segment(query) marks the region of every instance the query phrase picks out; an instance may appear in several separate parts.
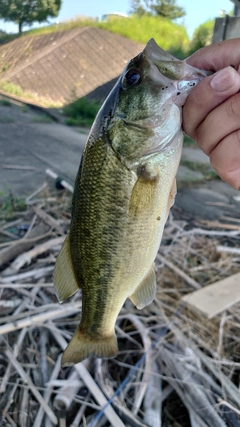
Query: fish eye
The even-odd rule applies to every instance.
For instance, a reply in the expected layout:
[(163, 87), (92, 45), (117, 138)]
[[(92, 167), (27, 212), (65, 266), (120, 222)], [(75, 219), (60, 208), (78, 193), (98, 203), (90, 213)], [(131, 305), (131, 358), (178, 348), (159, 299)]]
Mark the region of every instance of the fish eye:
[(138, 71), (140, 70), (132, 69), (125, 74), (122, 84), (123, 89), (128, 89), (126, 88), (134, 86), (138, 84), (142, 81), (142, 77), (140, 72)]

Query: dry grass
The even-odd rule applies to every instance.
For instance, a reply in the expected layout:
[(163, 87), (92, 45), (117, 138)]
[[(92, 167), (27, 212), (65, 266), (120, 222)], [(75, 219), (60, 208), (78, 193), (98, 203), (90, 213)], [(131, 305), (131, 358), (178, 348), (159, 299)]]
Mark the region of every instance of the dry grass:
[(198, 287), (205, 286), (239, 271), (240, 256), (216, 251), (219, 244), (239, 248), (240, 236), (239, 227), (230, 231), (223, 225), (212, 229), (182, 220), (174, 210), (166, 226), (160, 251), (156, 261), (158, 285), (157, 297), (151, 305), (139, 311), (128, 300), (119, 316), (116, 328), (120, 350), (116, 359), (102, 360), (90, 359), (71, 368), (61, 369), (60, 357), (79, 321), (81, 310), (81, 296), (75, 294), (69, 302), (59, 305), (55, 296), (52, 281), (52, 274), (56, 257), (69, 226), (71, 194), (63, 191), (54, 192), (46, 185), (26, 200), (26, 211), (11, 212), (11, 218), (0, 222), (0, 264), (2, 271), (0, 278), (1, 306), (0, 329), (0, 390), (1, 426), (49, 427), (55, 425), (77, 427), (110, 426), (191, 427), (234, 427), (240, 424), (240, 393), (239, 389), (240, 369), (240, 315), (239, 304), (210, 321), (180, 303), (180, 297)]

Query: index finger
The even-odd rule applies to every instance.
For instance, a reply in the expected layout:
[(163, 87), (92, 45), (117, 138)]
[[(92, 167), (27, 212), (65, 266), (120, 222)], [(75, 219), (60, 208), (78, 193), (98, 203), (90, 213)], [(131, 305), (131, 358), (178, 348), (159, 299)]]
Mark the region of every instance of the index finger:
[[(205, 78), (197, 84), (190, 93), (183, 108), (183, 128), (186, 133), (196, 141), (208, 155), (211, 148), (209, 141), (205, 141), (205, 138), (200, 138), (199, 129), (200, 125), (206, 120), (209, 114), (227, 99), (238, 92), (240, 87), (240, 76), (233, 67), (228, 67), (219, 71), (211, 76)], [(208, 122), (209, 128), (209, 135), (212, 131), (216, 132), (211, 123)], [(218, 110), (218, 116), (223, 122), (227, 121), (225, 116), (221, 117), (220, 110)], [(218, 90), (216, 90), (216, 80), (218, 85)], [(217, 130), (220, 130), (220, 126), (217, 126)], [(218, 124), (221, 125), (222, 121)]]
[(217, 71), (228, 66), (233, 66), (238, 72), (240, 67), (240, 53), (239, 55), (240, 47), (240, 38), (228, 40), (205, 47), (197, 51), (186, 60), (192, 66), (206, 70), (213, 71)]

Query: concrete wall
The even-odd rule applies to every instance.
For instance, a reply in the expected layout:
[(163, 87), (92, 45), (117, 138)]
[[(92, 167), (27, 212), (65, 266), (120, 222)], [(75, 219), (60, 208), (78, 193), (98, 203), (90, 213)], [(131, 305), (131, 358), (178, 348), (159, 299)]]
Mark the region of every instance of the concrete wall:
[(215, 23), (214, 32), (213, 36), (212, 43), (215, 43), (224, 40), (240, 37), (240, 17), (230, 17), (227, 15), (223, 18), (216, 18)]

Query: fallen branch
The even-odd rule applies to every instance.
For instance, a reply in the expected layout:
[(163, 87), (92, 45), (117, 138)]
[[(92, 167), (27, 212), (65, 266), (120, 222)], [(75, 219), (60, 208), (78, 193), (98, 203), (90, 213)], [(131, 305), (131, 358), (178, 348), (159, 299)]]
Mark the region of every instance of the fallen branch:
[[(106, 407), (104, 413), (107, 418), (111, 424), (115, 427), (125, 427), (121, 420), (108, 402), (104, 395), (101, 391), (92, 377), (86, 368), (85, 369), (84, 363), (79, 363), (75, 365), (74, 364), (74, 368), (78, 373), (87, 387), (101, 407)], [(55, 332), (54, 337), (62, 349), (64, 351), (67, 346), (67, 342), (60, 333)]]
[(161, 397), (162, 393), (162, 382), (161, 378), (159, 374), (159, 368), (155, 360), (151, 372), (148, 382), (146, 393), (144, 399), (144, 410), (145, 414), (144, 416), (144, 420), (149, 426), (160, 427), (162, 424), (161, 419), (162, 421), (161, 411), (162, 401)]
[[(213, 395), (209, 392), (209, 388), (208, 384), (200, 379), (198, 372), (201, 368), (197, 358), (191, 350), (186, 348), (184, 353), (185, 353), (186, 361), (184, 359), (184, 354), (178, 353), (177, 350), (171, 349), (171, 351), (164, 346), (161, 347), (162, 368), (166, 376), (166, 380), (175, 390), (181, 398), (188, 410), (194, 413), (196, 419), (200, 418), (203, 421), (207, 420), (208, 425), (212, 427), (227, 427), (223, 420), (217, 413), (209, 396)], [(188, 364), (194, 364), (196, 367), (196, 373), (188, 369)], [(187, 357), (187, 351), (191, 351), (192, 355)], [(195, 365), (197, 362), (198, 366)]]
[(159, 260), (168, 267), (172, 270), (184, 280), (184, 281), (195, 289), (199, 289), (200, 287), (199, 283), (198, 283), (193, 279), (189, 276), (183, 271), (172, 263), (172, 262), (168, 260), (164, 257), (158, 253), (157, 255), (157, 259)]
[(14, 275), (5, 277), (4, 278), (0, 278), (0, 282), (5, 283), (11, 283), (11, 282), (24, 280), (29, 278), (33, 278), (38, 279), (47, 275), (48, 274), (52, 273), (54, 269), (54, 266), (48, 266), (50, 267), (45, 267), (37, 269)]
[(39, 314), (34, 316), (30, 316), (22, 320), (0, 326), (0, 335), (1, 335), (24, 328), (35, 325), (40, 325), (47, 321), (51, 319), (62, 318), (78, 313), (80, 311), (81, 303), (77, 303), (73, 304), (66, 304), (60, 308), (44, 313)]
[(145, 369), (143, 374), (140, 379), (140, 383), (136, 391), (133, 404), (132, 412), (135, 416), (137, 414), (142, 404), (148, 385), (149, 377), (152, 370), (152, 361), (151, 344), (151, 340), (148, 333), (148, 330), (137, 316), (133, 314), (126, 314), (124, 317), (132, 322), (138, 331), (141, 337), (144, 347), (144, 351), (146, 355), (145, 360)]
[(32, 208), (36, 215), (43, 220), (44, 223), (52, 228), (57, 230), (62, 234), (64, 233), (63, 229), (61, 225), (58, 224), (60, 223), (56, 220), (50, 215), (44, 211), (39, 207), (35, 206), (32, 207)]
[(216, 251), (219, 253), (226, 253), (231, 254), (240, 255), (240, 248), (234, 247), (228, 247), (219, 245), (216, 247)]
[(57, 410), (66, 411), (69, 409), (72, 403), (73, 399), (77, 394), (78, 390), (83, 386), (83, 382), (79, 379), (79, 376), (75, 369), (70, 374), (68, 379), (64, 381), (64, 384), (58, 392), (54, 399), (53, 404), (53, 405)]
[(34, 246), (35, 243), (40, 240), (46, 238), (47, 232), (49, 232), (49, 226), (44, 225), (46, 224), (41, 223), (33, 228), (29, 234), (28, 233), (28, 238), (24, 237), (23, 238), (16, 241), (11, 242), (12, 244), (8, 247), (0, 251), (0, 267), (1, 267), (5, 264), (13, 259), (15, 259), (18, 255)]
[(8, 169), (21, 170), (32, 171), (36, 170), (36, 168), (31, 166), (17, 165), (4, 165), (2, 166), (4, 169)]
[[(0, 289), (5, 289), (9, 288), (16, 289), (22, 288), (21, 289), (24, 287), (25, 288), (34, 288), (36, 285), (36, 283), (23, 283), (25, 284), (19, 283), (11, 283), (5, 282), (7, 283), (0, 283)], [(49, 283), (39, 283), (38, 286), (40, 288), (53, 288), (54, 286), (55, 285), (51, 282)]]
[[(25, 338), (26, 332), (27, 331), (25, 327), (24, 329), (22, 329), (19, 335), (16, 343), (13, 350), (13, 355), (16, 359), (18, 357), (19, 353), (21, 350), (24, 338)], [(0, 393), (5, 393), (9, 379), (10, 376), (12, 371), (12, 367), (11, 363), (9, 363), (6, 370), (4, 375), (2, 379), (1, 380)]]
[[(141, 419), (132, 413), (132, 411), (128, 409), (124, 401), (117, 396), (114, 396), (115, 391), (111, 383), (107, 367), (100, 358), (96, 363), (96, 376), (97, 380), (108, 399), (113, 399), (112, 404), (121, 415), (122, 419), (128, 424), (133, 427), (149, 427), (144, 424)], [(97, 424), (94, 423), (93, 427), (97, 427)]]
[(2, 272), (2, 277), (15, 274), (26, 264), (29, 265), (34, 258), (47, 251), (53, 247), (62, 244), (65, 238), (64, 236), (56, 238), (55, 238), (43, 243), (39, 245), (27, 252), (21, 254), (13, 261), (11, 265)]
[(238, 225), (231, 224), (218, 222), (218, 221), (200, 220), (200, 222), (203, 226), (213, 228), (219, 228), (227, 230), (236, 230), (240, 231), (240, 226)]
[(48, 416), (55, 425), (58, 424), (58, 420), (52, 410), (46, 402), (43, 397), (35, 386), (30, 378), (24, 370), (20, 364), (14, 356), (10, 351), (11, 350), (6, 350), (5, 354), (9, 359), (13, 365), (24, 382), (24, 383), (28, 385), (31, 391), (42, 407)]
[[(198, 228), (194, 228), (192, 229), (183, 233), (186, 235), (194, 235), (213, 236), (219, 236), (217, 237), (223, 236), (234, 237), (238, 238), (240, 234), (240, 231), (225, 231), (209, 230)], [(224, 228), (223, 226), (222, 228)]]
[[(51, 381), (57, 378), (59, 374), (61, 367), (61, 356), (59, 356), (57, 360), (51, 375), (50, 379), (50, 383), (47, 387), (44, 392), (44, 401), (45, 401), (47, 405), (49, 401), (53, 390), (53, 388), (51, 385)], [(34, 421), (33, 427), (40, 427), (42, 426), (42, 422), (44, 415), (44, 409), (41, 405)]]
[(84, 414), (87, 407), (87, 403), (86, 403), (91, 395), (91, 394), (89, 391), (86, 397), (86, 402), (82, 402), (82, 403), (79, 410), (74, 419), (70, 427), (79, 427), (80, 425), (81, 420)]

